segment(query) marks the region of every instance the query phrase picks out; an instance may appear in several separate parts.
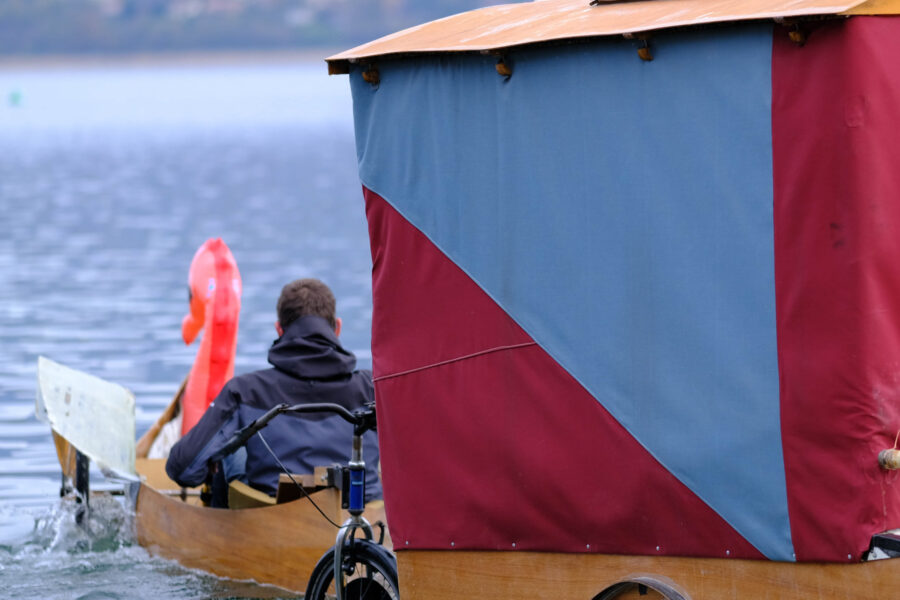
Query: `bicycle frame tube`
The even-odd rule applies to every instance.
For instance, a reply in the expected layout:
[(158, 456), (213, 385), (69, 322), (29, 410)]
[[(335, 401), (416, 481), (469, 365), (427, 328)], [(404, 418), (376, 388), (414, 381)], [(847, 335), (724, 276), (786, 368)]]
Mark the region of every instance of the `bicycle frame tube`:
[(348, 497), (349, 511), (351, 515), (361, 515), (365, 507), (365, 464), (362, 454), (362, 436), (358, 435), (354, 435), (351, 459), (348, 465), (350, 473), (350, 486)]
[(345, 544), (349, 544), (353, 538), (357, 529), (361, 529), (368, 540), (372, 540), (374, 536), (371, 525), (362, 515), (364, 510), (365, 486), (365, 463), (363, 459), (363, 453), (362, 434), (354, 434), (351, 459), (348, 465), (350, 469), (350, 488), (347, 492), (349, 497), (349, 511), (351, 516), (340, 529), (336, 538), (334, 557), (334, 581), (336, 596), (336, 600), (344, 600), (344, 574), (342, 566)]

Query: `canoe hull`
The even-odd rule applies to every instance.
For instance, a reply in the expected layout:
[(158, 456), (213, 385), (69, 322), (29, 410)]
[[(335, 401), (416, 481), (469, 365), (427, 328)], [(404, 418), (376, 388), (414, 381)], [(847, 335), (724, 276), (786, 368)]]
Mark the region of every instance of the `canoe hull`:
[[(650, 576), (669, 582), (689, 600), (719, 600), (723, 598), (751, 598), (755, 600), (833, 600), (894, 598), (900, 588), (900, 560), (880, 560), (855, 564), (793, 563), (751, 560), (505, 551), (398, 551), (397, 556), (403, 600), (445, 600), (460, 598), (471, 600), (495, 600), (499, 597), (514, 598), (593, 598), (609, 586), (639, 576)], [(641, 596), (634, 590), (615, 598), (660, 598), (652, 593)]]
[[(187, 567), (200, 569), (222, 577), (266, 583), (288, 590), (301, 592), (305, 589), (312, 570), (318, 560), (334, 542), (336, 529), (325, 520), (306, 499), (268, 507), (236, 510), (199, 507), (168, 496), (143, 484), (138, 493), (135, 511), (137, 542), (152, 553), (176, 561)], [(320, 508), (336, 522), (341, 519), (340, 494), (330, 487), (312, 495)]]

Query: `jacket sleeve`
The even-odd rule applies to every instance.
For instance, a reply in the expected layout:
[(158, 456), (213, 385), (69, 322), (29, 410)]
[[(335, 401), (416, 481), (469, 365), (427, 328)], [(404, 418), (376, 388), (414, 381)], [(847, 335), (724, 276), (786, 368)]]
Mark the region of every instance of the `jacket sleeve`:
[(196, 425), (172, 447), (166, 465), (166, 471), (169, 477), (181, 486), (190, 487), (202, 484), (207, 478), (209, 471), (209, 459), (223, 446), (239, 427), (239, 414), (238, 407), (240, 399), (229, 381), (223, 388)]

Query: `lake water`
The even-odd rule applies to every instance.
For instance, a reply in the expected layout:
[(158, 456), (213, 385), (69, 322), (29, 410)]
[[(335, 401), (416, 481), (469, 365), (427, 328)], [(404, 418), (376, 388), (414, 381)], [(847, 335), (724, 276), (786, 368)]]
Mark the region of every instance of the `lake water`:
[[(0, 66), (0, 414), (0, 598), (129, 598), (266, 597), (272, 594), (264, 587), (218, 580), (148, 555), (131, 537), (130, 516), (116, 500), (96, 506), (89, 534), (73, 524), (71, 508), (58, 499), (59, 469), (48, 427), (33, 418), (37, 356), (41, 355), (120, 384), (135, 392), (138, 435), (153, 423), (192, 364), (196, 346), (186, 347), (180, 339), (180, 322), (187, 309), (187, 271), (194, 251), (208, 237), (222, 237), (233, 250), (244, 284), (236, 372), (266, 367), (266, 351), (274, 337), (275, 301), (283, 283), (301, 276), (320, 277), (334, 288), (344, 325), (342, 343), (358, 355), (360, 367), (370, 367), (371, 267), (362, 197), (357, 175), (349, 87), (345, 76), (328, 77), (324, 62), (280, 57), (219, 64), (187, 62)], [(103, 487), (102, 475), (93, 473), (93, 488)]]

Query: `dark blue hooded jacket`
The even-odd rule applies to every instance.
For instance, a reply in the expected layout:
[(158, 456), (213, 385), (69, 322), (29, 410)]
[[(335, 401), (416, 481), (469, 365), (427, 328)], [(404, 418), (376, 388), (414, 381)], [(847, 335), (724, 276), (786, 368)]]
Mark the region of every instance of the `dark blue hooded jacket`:
[[(340, 404), (351, 411), (375, 399), (371, 371), (355, 371), (355, 356), (341, 347), (333, 330), (325, 319), (314, 316), (304, 316), (291, 323), (269, 351), (268, 360), (274, 367), (236, 376), (226, 384), (198, 423), (171, 450), (166, 466), (168, 476), (182, 486), (195, 486), (204, 482), (209, 472), (208, 461), (227, 441), (236, 430), (245, 426), (277, 404), (319, 403), (324, 402)], [(329, 466), (335, 463), (345, 464), (349, 461), (352, 441), (352, 426), (340, 417), (330, 413), (284, 414), (275, 417), (266, 427), (247, 442), (246, 483), (271, 495), (275, 494), (281, 469), (259, 438), (260, 434), (291, 473), (312, 473), (315, 466)], [(376, 469), (379, 458), (376, 433), (365, 433), (363, 457), (367, 466), (366, 501), (381, 497), (382, 492)]]

